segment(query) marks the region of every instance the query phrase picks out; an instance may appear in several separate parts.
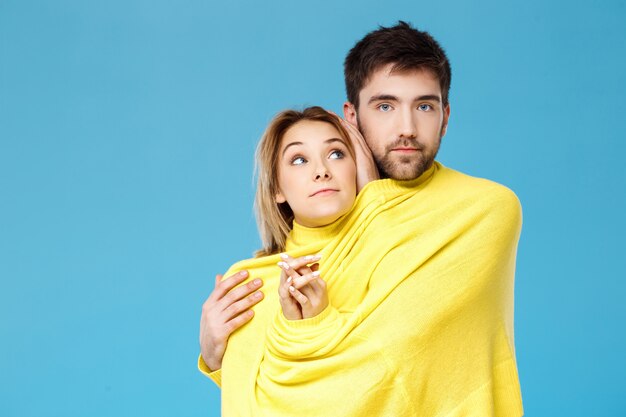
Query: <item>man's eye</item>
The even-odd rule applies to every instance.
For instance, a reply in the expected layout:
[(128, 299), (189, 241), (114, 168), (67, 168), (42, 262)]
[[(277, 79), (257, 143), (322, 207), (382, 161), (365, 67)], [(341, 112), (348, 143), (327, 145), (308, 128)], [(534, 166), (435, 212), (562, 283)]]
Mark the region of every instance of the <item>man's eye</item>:
[(296, 157), (292, 159), (291, 162), (292, 165), (300, 165), (306, 163), (306, 160), (302, 157)]
[(379, 110), (381, 110), (383, 112), (387, 112), (391, 110), (391, 106), (388, 104), (382, 104), (378, 106)]
[(424, 111), (428, 111), (432, 110), (432, 106), (428, 104), (421, 104), (418, 106), (419, 110)]
[(341, 159), (344, 157), (344, 153), (342, 151), (338, 150), (334, 150), (329, 156), (330, 159)]

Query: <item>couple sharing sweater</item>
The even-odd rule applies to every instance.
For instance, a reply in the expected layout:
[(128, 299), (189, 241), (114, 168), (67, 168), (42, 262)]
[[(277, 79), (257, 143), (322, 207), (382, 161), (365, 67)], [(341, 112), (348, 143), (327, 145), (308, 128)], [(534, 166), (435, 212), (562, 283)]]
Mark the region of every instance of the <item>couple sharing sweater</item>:
[(295, 223), (285, 250), (292, 257), (320, 253), (320, 276), (326, 281), (330, 305), (315, 318), (291, 321), (283, 317), (277, 294), (280, 272), (278, 255), (240, 261), (231, 267), (225, 277), (245, 268), (251, 278), (263, 278), (265, 299), (255, 307), (255, 317), (230, 337), (221, 370), (210, 372), (199, 357), (199, 368), (222, 387), (222, 411), (224, 416), (439, 416), (443, 417), (478, 416), (520, 417), (523, 413), (514, 349), (513, 314), (513, 294), (516, 251), (521, 225), (521, 209), (518, 199), (510, 190), (496, 183), (467, 176), (436, 163), (424, 174), (412, 181), (378, 180), (367, 184), (359, 194), (351, 212), (324, 228), (305, 228)]

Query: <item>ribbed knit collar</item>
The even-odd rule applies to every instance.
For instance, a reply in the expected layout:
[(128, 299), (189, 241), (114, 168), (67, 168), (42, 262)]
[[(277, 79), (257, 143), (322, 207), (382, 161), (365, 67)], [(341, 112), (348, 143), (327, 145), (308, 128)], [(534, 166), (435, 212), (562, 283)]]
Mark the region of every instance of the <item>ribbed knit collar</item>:
[(420, 186), (433, 177), (434, 173), (442, 168), (441, 163), (435, 162), (431, 167), (416, 179), (406, 181), (402, 181), (391, 179), (383, 179), (370, 182), (361, 190), (356, 199), (353, 207), (349, 213), (341, 217), (334, 222), (328, 225), (319, 227), (308, 227), (301, 225), (294, 221), (293, 226), (288, 239), (286, 251), (289, 251), (313, 244), (323, 247), (327, 241), (336, 236), (342, 229), (352, 216), (356, 215), (366, 206), (377, 200), (382, 201)]
[(361, 191), (357, 199), (356, 204), (359, 204), (359, 199), (367, 199), (373, 196), (395, 194), (405, 192), (411, 189), (414, 189), (422, 185), (432, 178), (435, 173), (444, 167), (439, 162), (435, 161), (431, 166), (431, 167), (415, 179), (406, 181), (396, 180), (390, 178), (373, 181), (367, 184)]
[(329, 225), (318, 227), (307, 227), (299, 224), (294, 221), (287, 244), (287, 250), (291, 250), (300, 247), (307, 246), (313, 243), (317, 243), (323, 246), (325, 242), (333, 238), (342, 229), (345, 216), (343, 216)]

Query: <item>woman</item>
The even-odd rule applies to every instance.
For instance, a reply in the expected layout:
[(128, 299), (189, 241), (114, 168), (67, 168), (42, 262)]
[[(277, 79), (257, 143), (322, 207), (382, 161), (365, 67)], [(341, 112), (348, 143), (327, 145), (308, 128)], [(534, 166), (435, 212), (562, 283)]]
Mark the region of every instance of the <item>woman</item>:
[[(287, 249), (293, 227), (303, 230), (328, 226), (350, 211), (356, 196), (356, 169), (353, 145), (341, 119), (319, 107), (310, 107), (301, 112), (288, 110), (277, 115), (269, 125), (258, 146), (257, 153), (258, 182), (255, 205), (263, 248), (256, 253), (257, 257), (273, 256)], [(251, 308), (263, 299), (263, 293), (258, 291), (263, 281), (257, 278), (242, 286), (236, 287), (248, 278), (248, 272), (243, 270), (222, 281), (221, 276), (216, 277), (215, 289), (205, 304), (200, 337), (202, 353), (198, 364), (205, 372), (212, 371), (211, 377), (217, 380), (229, 335), (252, 319), (254, 312)], [(268, 271), (270, 276), (280, 277), (279, 300), (285, 318), (291, 320), (313, 318), (328, 306), (326, 286), (318, 270), (319, 255), (310, 254), (294, 259), (282, 253), (278, 268)]]

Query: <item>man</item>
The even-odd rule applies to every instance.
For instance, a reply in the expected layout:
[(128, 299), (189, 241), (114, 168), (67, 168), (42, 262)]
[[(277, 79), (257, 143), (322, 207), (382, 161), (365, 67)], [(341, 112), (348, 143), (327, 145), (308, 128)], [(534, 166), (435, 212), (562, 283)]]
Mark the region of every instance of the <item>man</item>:
[[(348, 237), (327, 251), (332, 255), (342, 253), (332, 274), (345, 278), (329, 285), (329, 296), (339, 310), (329, 318), (325, 316), (312, 324), (295, 324), (280, 320), (267, 326), (267, 346), (258, 369), (253, 369), (257, 384), (250, 392), (252, 404), (238, 410), (239, 415), (274, 406), (275, 415), (288, 415), (297, 411), (302, 415), (338, 415), (519, 416), (523, 414), (513, 344), (513, 282), (516, 250), (521, 220), (520, 204), (510, 190), (491, 182), (466, 176), (434, 162), (450, 116), (448, 96), (451, 74), (447, 56), (435, 40), (428, 34), (401, 22), (396, 26), (373, 31), (356, 44), (344, 61), (348, 101), (344, 105), (344, 115), (356, 143), (359, 189), (378, 175), (387, 180), (375, 181), (363, 189), (361, 200), (370, 199), (373, 208)], [(205, 305), (202, 328), (226, 329), (207, 343), (209, 331), (201, 332), (202, 355), (198, 366), (206, 374), (222, 365), (211, 366), (207, 358), (220, 358), (229, 335), (251, 319), (244, 313), (259, 301), (245, 298), (262, 284), (236, 285), (246, 279), (246, 274), (221, 281)], [(224, 318), (226, 308), (241, 314), (228, 321)], [(323, 395), (323, 401), (306, 401), (307, 392), (313, 399)], [(372, 155), (379, 172), (369, 164)]]
[[(364, 140), (358, 148), (365, 156), (370, 149), (381, 177), (399, 180), (415, 180), (432, 167), (450, 116), (449, 91), (451, 80), (451, 68), (445, 52), (428, 33), (415, 30), (406, 22), (399, 22), (396, 26), (377, 30), (369, 34), (356, 44), (345, 60), (345, 80), (348, 100), (344, 105), (344, 117), (349, 123), (358, 128)], [(516, 367), (511, 365), (509, 371), (511, 375), (485, 380), (494, 394), (479, 394), (477, 389), (473, 394), (473, 404), (459, 405), (455, 412), (459, 415), (485, 415), (489, 414), (518, 416), (523, 414)], [(485, 284), (493, 287), (502, 286), (507, 288), (500, 295), (496, 314), (500, 315), (511, 353), (509, 359), (514, 364), (513, 329), (513, 270), (509, 268), (509, 273), (498, 273)], [(511, 253), (492, 253), (514, 264), (519, 230), (517, 201), (513, 201), (511, 211), (497, 220), (495, 227), (510, 229), (509, 242)], [(450, 193), (449, 198), (456, 199), (451, 185), (458, 182), (460, 187), (480, 189), (483, 185), (473, 179), (461, 177), (450, 181), (448, 190), (440, 191)], [(477, 198), (490, 198), (480, 193), (498, 194), (504, 191), (497, 188), (477, 192)], [(499, 361), (495, 352), (490, 355), (483, 355), (484, 361)], [(477, 241), (489, 240), (487, 236), (480, 236)], [(433, 230), (441, 225), (431, 224)], [(483, 403), (476, 398), (483, 395)], [(494, 209), (487, 204), (483, 209)], [(452, 216), (445, 221), (455, 221)], [(491, 401), (492, 407), (484, 403)], [(504, 199), (516, 198), (510, 195)], [(457, 260), (450, 259), (451, 265)]]

